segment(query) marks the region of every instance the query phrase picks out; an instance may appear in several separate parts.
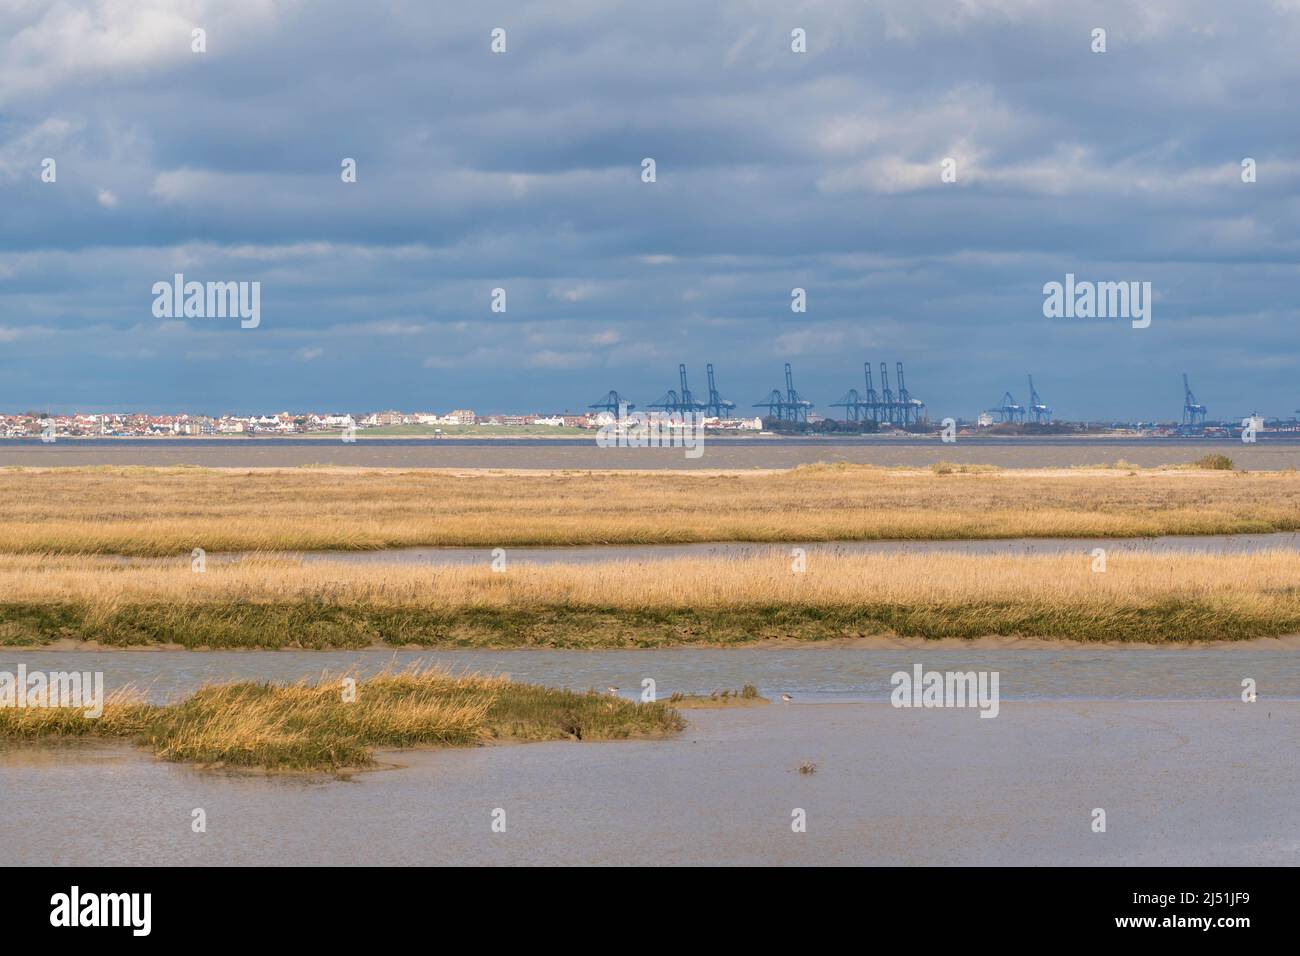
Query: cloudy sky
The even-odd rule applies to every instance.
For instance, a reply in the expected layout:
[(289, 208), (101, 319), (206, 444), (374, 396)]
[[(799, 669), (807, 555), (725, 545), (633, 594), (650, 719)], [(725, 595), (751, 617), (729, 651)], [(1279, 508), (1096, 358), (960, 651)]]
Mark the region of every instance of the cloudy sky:
[[(862, 361), (904, 361), (910, 387), (935, 415), (973, 415), (1009, 390), (1024, 402), (1026, 373), (1061, 417), (1178, 417), (1183, 370), (1213, 417), (1296, 410), (1300, 154), (1294, 92), (1300, 85), (1300, 2), (1192, 0), (1064, 4), (1056, 0), (914, 0), (799, 3), (559, 0), (544, 3), (0, 0), (0, 411), (129, 409), (207, 412), (474, 408), (480, 412), (579, 409), (615, 387), (643, 405), (675, 384), (677, 363), (686, 362), (698, 393), (711, 360), (724, 395), (747, 407), (779, 383), (784, 361), (820, 412), (861, 380)], [(1069, 273), (1096, 281), (1150, 281), (1155, 295), (1152, 323), (1044, 318), (1042, 286)], [(261, 324), (154, 317), (151, 286), (179, 272), (191, 280), (261, 282)], [(807, 289), (807, 312), (791, 312), (791, 288)], [(490, 311), (491, 289), (506, 289), (506, 313)], [(343, 158), (356, 158), (357, 183), (341, 181)], [(944, 158), (956, 159), (957, 182), (940, 181)], [(791, 52), (793, 29), (806, 30), (807, 53)], [(206, 30), (206, 53), (192, 53), (192, 29)], [(1241, 182), (1245, 157), (1256, 160), (1257, 182)], [(506, 30), (506, 53), (489, 49), (496, 27)], [(641, 181), (645, 157), (656, 160), (656, 182)], [(1106, 29), (1106, 53), (1091, 52), (1097, 27)], [(42, 182), (43, 159), (56, 160), (56, 181)]]

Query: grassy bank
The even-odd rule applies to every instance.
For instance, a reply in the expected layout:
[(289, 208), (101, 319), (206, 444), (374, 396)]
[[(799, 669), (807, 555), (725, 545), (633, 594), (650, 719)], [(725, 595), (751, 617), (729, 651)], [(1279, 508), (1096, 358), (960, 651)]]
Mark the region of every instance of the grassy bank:
[(98, 557), (0, 556), (0, 643), (32, 645), (68, 638), (118, 646), (165, 643), (196, 647), (360, 647), (378, 644), (456, 647), (646, 647), (697, 644), (740, 644), (769, 639), (821, 640), (876, 635), (968, 638), (995, 635), (1098, 641), (1227, 641), (1300, 632), (1300, 555), (1285, 550), (1243, 555), (1111, 553), (1105, 573), (1093, 573), (1089, 554), (1005, 556), (946, 554), (809, 556), (805, 573), (792, 574), (789, 556), (612, 563), (601, 567), (513, 564), (502, 574), (483, 567), (390, 566), (377, 573), (365, 566), (252, 559), (194, 574), (185, 560), (173, 566), (133, 566)]
[(358, 471), (323, 468), (257, 472), (190, 469), (0, 469), (0, 553), (113, 553), (138, 556), (257, 550), (361, 550), (426, 545), (494, 547), (583, 544), (1038, 537), (1101, 537), (1269, 532), (1300, 529), (1300, 474), (1292, 472), (1245, 473), (1208, 469), (1146, 470), (1123, 468), (1078, 472), (904, 470), (827, 464), (774, 473), (482, 473)]
[(209, 765), (284, 770), (332, 770), (372, 766), (374, 750), (420, 746), (462, 746), (490, 740), (610, 739), (664, 735), (679, 731), (685, 725), (674, 709), (663, 703), (642, 704), (592, 693), (576, 693), (475, 675), (453, 676), (439, 669), (411, 669), (356, 680), (354, 700), (344, 701), (343, 675), (325, 676), (317, 685), (238, 683), (205, 687), (177, 705), (149, 705), (124, 692), (110, 698), (100, 719), (87, 719), (80, 710), (53, 708), (0, 708), (0, 739), (21, 740), (86, 737), (131, 739), (164, 759)]
[(771, 702), (760, 695), (754, 685), (746, 684), (739, 690), (726, 689), (716, 690), (707, 695), (694, 695), (675, 693), (669, 698), (669, 704), (676, 709), (717, 709), (744, 708), (767, 705)]

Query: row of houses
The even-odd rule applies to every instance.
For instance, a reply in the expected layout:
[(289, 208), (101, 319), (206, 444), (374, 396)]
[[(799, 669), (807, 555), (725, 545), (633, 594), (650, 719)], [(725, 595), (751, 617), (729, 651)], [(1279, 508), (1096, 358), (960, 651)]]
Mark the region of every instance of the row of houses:
[(213, 436), (262, 432), (303, 432), (335, 430), (354, 424), (351, 416), (294, 415), (290, 414), (251, 416), (154, 415), (127, 413), (52, 415), (29, 412), (15, 415), (0, 415), (0, 437), (33, 437), (51, 433), (63, 437), (86, 437)]
[(237, 434), (299, 434), (404, 425), (440, 426), (493, 425), (526, 425), (595, 428), (596, 424), (590, 415), (499, 415), (479, 416), (472, 410), (458, 409), (443, 415), (428, 413), (404, 413), (392, 410), (361, 415), (280, 412), (275, 414), (241, 416), (153, 415), (138, 413), (117, 413), (54, 415), (33, 411), (8, 415), (0, 414), (0, 437), (35, 437), (45, 434), (73, 437), (215, 436)]
[(481, 416), (469, 409), (458, 409), (443, 415), (424, 413), (404, 413), (396, 411), (377, 412), (359, 419), (357, 423), (358, 427), (382, 427), (398, 425), (447, 425), (462, 426), (466, 425), (513, 426), (532, 425), (558, 427), (595, 427), (593, 415), (543, 414), (508, 415), (502, 414)]
[[(247, 435), (285, 435), (372, 429), (406, 425), (427, 426), (529, 426), (595, 429), (613, 419), (608, 413), (570, 414), (510, 414), (478, 415), (470, 409), (457, 409), (445, 414), (407, 413), (391, 410), (360, 415), (281, 412), (277, 414), (243, 416), (153, 415), (138, 413), (120, 413), (49, 415), (34, 411), (11, 415), (0, 414), (0, 437), (37, 437), (43, 434), (64, 437), (149, 437)], [(762, 427), (759, 419), (718, 420), (706, 419), (703, 426), (711, 429), (734, 430)]]

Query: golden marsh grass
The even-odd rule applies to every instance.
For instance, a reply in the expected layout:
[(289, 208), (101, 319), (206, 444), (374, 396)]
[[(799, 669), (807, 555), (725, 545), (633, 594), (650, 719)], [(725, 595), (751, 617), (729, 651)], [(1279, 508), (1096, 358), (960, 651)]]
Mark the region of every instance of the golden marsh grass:
[(29, 740), (76, 737), (127, 738), (149, 748), (162, 759), (207, 765), (282, 770), (332, 770), (372, 766), (374, 749), (422, 746), (462, 746), (493, 740), (611, 739), (667, 735), (681, 730), (685, 724), (673, 708), (663, 703), (637, 703), (589, 692), (578, 693), (513, 682), (504, 677), (453, 675), (442, 669), (411, 667), (355, 681), (355, 699), (344, 700), (343, 675), (323, 675), (317, 683), (263, 684), (247, 682), (209, 686), (173, 705), (149, 705), (128, 691), (111, 696), (100, 719), (87, 719), (80, 710), (57, 708), (0, 708), (0, 739)]
[(814, 465), (781, 472), (723, 474), (579, 472), (534, 473), (352, 470), (323, 468), (266, 471), (126, 468), (0, 470), (0, 552), (160, 555), (231, 551), (367, 550), (416, 546), (511, 546), (751, 541), (755, 542), (1033, 537), (1102, 537), (1270, 532), (1300, 529), (1300, 474), (1293, 472), (1246, 473), (1191, 469), (1059, 471), (907, 470), (855, 465)]
[(937, 637), (1018, 636), (1103, 641), (1233, 640), (1300, 632), (1300, 554), (1282, 550), (1230, 555), (1111, 552), (1105, 573), (1093, 573), (1091, 556), (1080, 553), (1019, 556), (957, 554), (809, 555), (805, 573), (793, 573), (786, 553), (724, 559), (687, 558), (590, 566), (513, 564), (502, 574), (483, 566), (385, 566), (254, 558), (193, 573), (187, 560), (143, 566), (92, 556), (0, 555), (0, 644), (38, 644), (66, 637), (117, 646), (172, 643), (188, 646), (267, 647), (361, 647), (375, 644), (504, 647), (623, 647), (742, 643), (767, 639), (815, 640), (873, 635)]

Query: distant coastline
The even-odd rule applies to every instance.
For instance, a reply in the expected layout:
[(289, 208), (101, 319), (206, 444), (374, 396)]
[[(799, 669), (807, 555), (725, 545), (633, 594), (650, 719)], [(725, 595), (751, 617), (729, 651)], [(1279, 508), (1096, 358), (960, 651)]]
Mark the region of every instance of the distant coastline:
[[(1117, 431), (1042, 435), (1008, 434), (961, 434), (959, 442), (988, 444), (1013, 443), (1044, 444), (1062, 442), (1156, 444), (1238, 444), (1239, 440), (1229, 435), (1187, 435)], [(351, 439), (358, 442), (376, 441), (426, 444), (430, 442), (527, 441), (595, 441), (596, 429), (556, 429), (554, 433), (494, 429), (452, 434), (398, 434), (360, 430)], [(156, 443), (257, 442), (296, 443), (342, 442), (339, 432), (306, 432), (285, 434), (255, 433), (200, 435), (57, 435), (56, 442), (123, 442)], [(750, 441), (803, 443), (807, 442), (856, 444), (908, 442), (943, 445), (939, 435), (896, 432), (857, 434), (787, 434), (765, 431), (710, 431), (705, 432), (709, 441), (746, 442)], [(1300, 432), (1265, 432), (1259, 441), (1300, 444)], [(51, 444), (34, 435), (16, 436), (0, 435), (0, 443)]]

